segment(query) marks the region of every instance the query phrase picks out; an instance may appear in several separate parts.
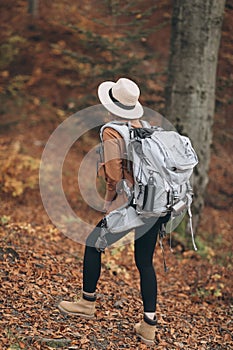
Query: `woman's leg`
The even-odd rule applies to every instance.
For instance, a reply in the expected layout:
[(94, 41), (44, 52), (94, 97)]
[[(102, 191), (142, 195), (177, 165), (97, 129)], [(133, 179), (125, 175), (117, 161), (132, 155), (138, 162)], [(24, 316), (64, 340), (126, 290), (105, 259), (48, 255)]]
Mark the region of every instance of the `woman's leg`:
[(144, 314), (143, 320), (135, 325), (135, 330), (138, 336), (146, 343), (150, 345), (154, 344), (154, 341), (157, 321), (155, 313), (156, 312), (157, 294), (157, 283), (156, 274), (153, 265), (153, 255), (157, 239), (161, 225), (169, 220), (170, 214), (165, 217), (161, 218), (156, 221), (156, 219), (149, 219), (143, 228), (140, 228), (136, 230), (135, 245), (135, 261), (140, 274), (140, 280), (142, 300), (143, 300)]
[[(141, 292), (143, 303), (145, 313), (155, 313), (156, 309), (157, 295), (157, 282), (156, 275), (153, 264), (153, 255), (156, 243), (159, 230), (161, 225), (161, 221), (159, 219), (152, 225), (150, 220), (150, 222), (148, 231), (142, 235), (141, 228), (136, 230), (135, 245), (135, 252), (134, 250), (135, 258), (135, 262), (140, 274), (140, 282)], [(146, 232), (146, 226), (142, 229), (144, 229)], [(136, 239), (138, 235), (140, 238)]]
[(95, 244), (98, 238), (100, 233), (102, 220), (101, 220), (94, 229), (89, 235), (86, 240), (86, 244), (84, 253), (83, 266), (83, 291), (87, 292), (88, 293), (93, 293), (95, 292), (97, 283), (100, 276), (101, 268), (101, 252), (98, 252), (95, 247)]
[(94, 293), (96, 289), (97, 283), (99, 279), (101, 271), (101, 252), (98, 252), (95, 247), (87, 246), (86, 245), (85, 249), (83, 265), (83, 291), (87, 292), (88, 293)]
[(100, 232), (100, 228), (101, 222), (100, 222), (91, 233), (88, 237), (86, 241), (86, 245), (85, 250), (83, 268), (83, 292), (81, 296), (78, 301), (72, 302), (62, 300), (58, 305), (59, 310), (67, 314), (90, 318), (93, 318), (95, 314), (95, 304), (96, 298), (95, 293), (96, 285), (98, 281), (100, 275), (101, 263), (101, 253), (98, 252), (94, 246), (95, 243), (98, 238)]
[[(83, 291), (90, 293), (94, 293), (100, 276), (101, 270), (101, 253), (95, 248), (95, 244), (100, 234), (102, 220), (101, 220), (87, 238), (86, 243), (84, 255), (83, 266)], [(105, 236), (109, 246), (114, 243), (127, 234), (128, 231), (116, 234), (111, 234), (109, 233)]]

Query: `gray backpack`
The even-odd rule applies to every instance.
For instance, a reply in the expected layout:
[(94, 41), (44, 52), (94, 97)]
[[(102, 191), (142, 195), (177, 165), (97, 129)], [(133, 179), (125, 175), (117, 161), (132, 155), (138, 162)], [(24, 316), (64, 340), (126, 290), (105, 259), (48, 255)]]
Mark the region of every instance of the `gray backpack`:
[[(159, 127), (152, 127), (147, 121), (142, 121), (143, 128), (132, 128), (130, 122), (124, 123), (116, 121), (105, 124), (101, 129), (100, 134), (101, 141), (103, 141), (103, 132), (106, 127), (114, 128), (124, 139), (126, 147), (128, 166), (132, 167), (134, 178), (133, 199), (137, 214), (141, 217), (161, 217), (171, 212), (170, 227), (172, 227), (171, 223), (175, 218), (188, 210), (193, 244), (195, 250), (197, 249), (195, 245), (192, 224), (192, 219), (191, 207), (193, 192), (190, 183), (190, 179), (194, 168), (198, 162), (197, 156), (192, 146), (189, 138), (181, 135), (174, 131), (167, 131)], [(127, 189), (128, 194), (130, 189)]]

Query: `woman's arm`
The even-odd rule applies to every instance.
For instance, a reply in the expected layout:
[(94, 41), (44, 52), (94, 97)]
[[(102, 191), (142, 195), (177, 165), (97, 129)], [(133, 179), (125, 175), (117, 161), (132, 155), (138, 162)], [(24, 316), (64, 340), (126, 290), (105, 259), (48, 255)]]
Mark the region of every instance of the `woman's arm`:
[(111, 128), (106, 128), (103, 133), (104, 149), (105, 172), (106, 182), (106, 196), (105, 194), (106, 210), (107, 210), (111, 203), (117, 196), (116, 187), (117, 183), (123, 179), (122, 156), (122, 148), (124, 140), (121, 137), (119, 133)]

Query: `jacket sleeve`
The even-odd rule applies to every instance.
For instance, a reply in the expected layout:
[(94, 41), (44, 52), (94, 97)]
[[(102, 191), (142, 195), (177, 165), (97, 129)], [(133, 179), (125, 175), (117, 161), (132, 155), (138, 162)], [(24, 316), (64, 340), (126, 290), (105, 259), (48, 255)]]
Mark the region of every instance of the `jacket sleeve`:
[(118, 132), (117, 132), (111, 128), (105, 128), (103, 133), (104, 149), (105, 174), (106, 182), (106, 189), (105, 202), (112, 202), (116, 198), (117, 194), (116, 190), (116, 186), (119, 181), (123, 179), (122, 156), (122, 144), (123, 140)]

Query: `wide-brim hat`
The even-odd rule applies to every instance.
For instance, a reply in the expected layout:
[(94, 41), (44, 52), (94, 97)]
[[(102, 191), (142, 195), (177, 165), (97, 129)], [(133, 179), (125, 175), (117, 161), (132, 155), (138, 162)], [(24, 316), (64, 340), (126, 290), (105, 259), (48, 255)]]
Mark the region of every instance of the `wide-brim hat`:
[(121, 78), (116, 82), (108, 81), (101, 83), (98, 89), (98, 96), (101, 102), (106, 109), (115, 115), (122, 118), (133, 119), (137, 119), (142, 117), (144, 112), (142, 106), (138, 100), (140, 95), (140, 90), (136, 83), (126, 78)]

